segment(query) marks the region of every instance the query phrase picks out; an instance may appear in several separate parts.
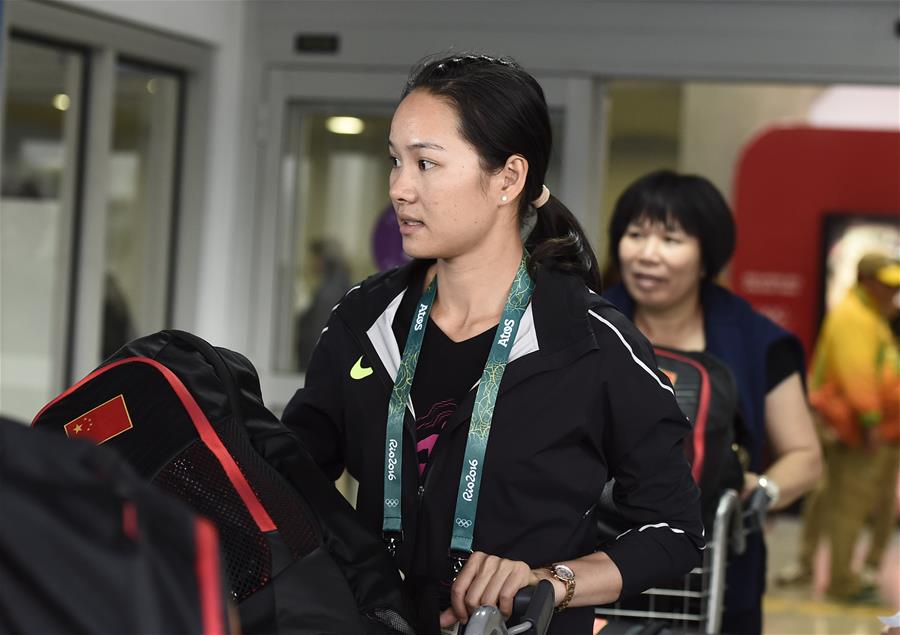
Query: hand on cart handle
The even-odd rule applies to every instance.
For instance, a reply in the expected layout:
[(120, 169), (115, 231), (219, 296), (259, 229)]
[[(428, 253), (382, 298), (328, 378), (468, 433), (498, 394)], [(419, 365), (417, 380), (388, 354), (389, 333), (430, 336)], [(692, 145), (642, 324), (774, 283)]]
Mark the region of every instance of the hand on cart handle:
[(767, 513), (772, 501), (769, 495), (764, 487), (760, 485), (756, 487), (750, 495), (745, 501), (743, 510), (744, 528), (746, 534), (749, 534), (763, 531)]
[(498, 557), (476, 551), (469, 556), (464, 566), (453, 583), (450, 593), (451, 606), (440, 614), (440, 624), (443, 629), (457, 622), (465, 624), (473, 613), (483, 605), (497, 606), (501, 614), (507, 618), (512, 614), (515, 594), (524, 587), (535, 586), (539, 580), (527, 563)]
[(509, 621), (514, 625), (508, 627), (498, 609), (492, 606), (482, 606), (471, 616), (467, 626), (461, 631), (461, 635), (484, 635), (491, 634), (514, 635), (545, 635), (549, 627), (555, 602), (555, 592), (552, 584), (547, 580), (541, 580), (537, 585), (521, 588), (514, 597), (512, 615)]

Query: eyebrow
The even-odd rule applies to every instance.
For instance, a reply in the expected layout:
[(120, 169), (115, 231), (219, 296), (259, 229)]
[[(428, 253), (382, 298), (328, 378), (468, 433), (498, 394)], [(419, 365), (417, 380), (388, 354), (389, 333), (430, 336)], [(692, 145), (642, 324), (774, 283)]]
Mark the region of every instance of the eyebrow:
[[(431, 142), (416, 142), (418, 143), (413, 143), (406, 146), (406, 150), (427, 149), (432, 149), (436, 150), (445, 151), (444, 147), (438, 144)], [(389, 140), (389, 145), (392, 149), (394, 147), (393, 143)]]

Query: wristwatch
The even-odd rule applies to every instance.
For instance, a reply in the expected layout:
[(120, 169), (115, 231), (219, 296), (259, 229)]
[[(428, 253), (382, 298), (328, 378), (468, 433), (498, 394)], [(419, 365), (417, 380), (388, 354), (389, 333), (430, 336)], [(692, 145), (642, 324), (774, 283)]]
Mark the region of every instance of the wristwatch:
[(554, 578), (564, 583), (566, 587), (566, 593), (560, 604), (555, 608), (555, 612), (561, 612), (566, 608), (572, 599), (575, 591), (575, 574), (569, 566), (557, 563), (549, 565), (545, 568)]
[(758, 485), (764, 489), (769, 500), (769, 507), (774, 507), (780, 496), (780, 488), (777, 483), (764, 474), (763, 474), (758, 477)]

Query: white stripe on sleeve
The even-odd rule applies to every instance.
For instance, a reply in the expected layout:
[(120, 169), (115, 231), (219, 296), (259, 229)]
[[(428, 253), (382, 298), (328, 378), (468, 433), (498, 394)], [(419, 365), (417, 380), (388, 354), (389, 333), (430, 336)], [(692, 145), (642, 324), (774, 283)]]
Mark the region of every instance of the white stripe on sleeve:
[[(637, 529), (638, 532), (642, 532), (647, 529), (654, 529), (665, 528), (676, 534), (685, 534), (684, 530), (673, 527), (664, 521), (659, 523), (645, 525)], [(631, 528), (618, 535), (615, 540), (618, 540), (635, 529)], [(705, 545), (701, 546), (701, 550), (705, 550)]]
[(650, 375), (661, 387), (674, 395), (673, 389), (662, 382), (658, 375), (653, 371), (640, 359), (636, 356), (632, 348), (617, 328), (610, 322), (590, 309), (588, 312), (599, 321), (609, 327), (616, 335), (629, 352), (632, 358), (636, 364)]

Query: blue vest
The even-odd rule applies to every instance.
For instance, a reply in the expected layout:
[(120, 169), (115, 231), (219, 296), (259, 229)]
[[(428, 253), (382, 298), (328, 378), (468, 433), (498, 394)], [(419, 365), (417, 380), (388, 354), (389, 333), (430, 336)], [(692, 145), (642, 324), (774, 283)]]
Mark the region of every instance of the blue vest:
[[(798, 339), (790, 333), (753, 309), (745, 300), (722, 287), (714, 284), (705, 284), (701, 289), (701, 304), (703, 308), (706, 350), (725, 362), (734, 374), (740, 396), (741, 408), (748, 435), (747, 448), (750, 455), (750, 470), (759, 473), (763, 466), (763, 451), (765, 439), (765, 400), (767, 389), (767, 352), (772, 343), (785, 338), (792, 340), (797, 357), (797, 368), (804, 368), (803, 349)], [(632, 320), (634, 316), (635, 303), (621, 283), (605, 291), (603, 295)]]

